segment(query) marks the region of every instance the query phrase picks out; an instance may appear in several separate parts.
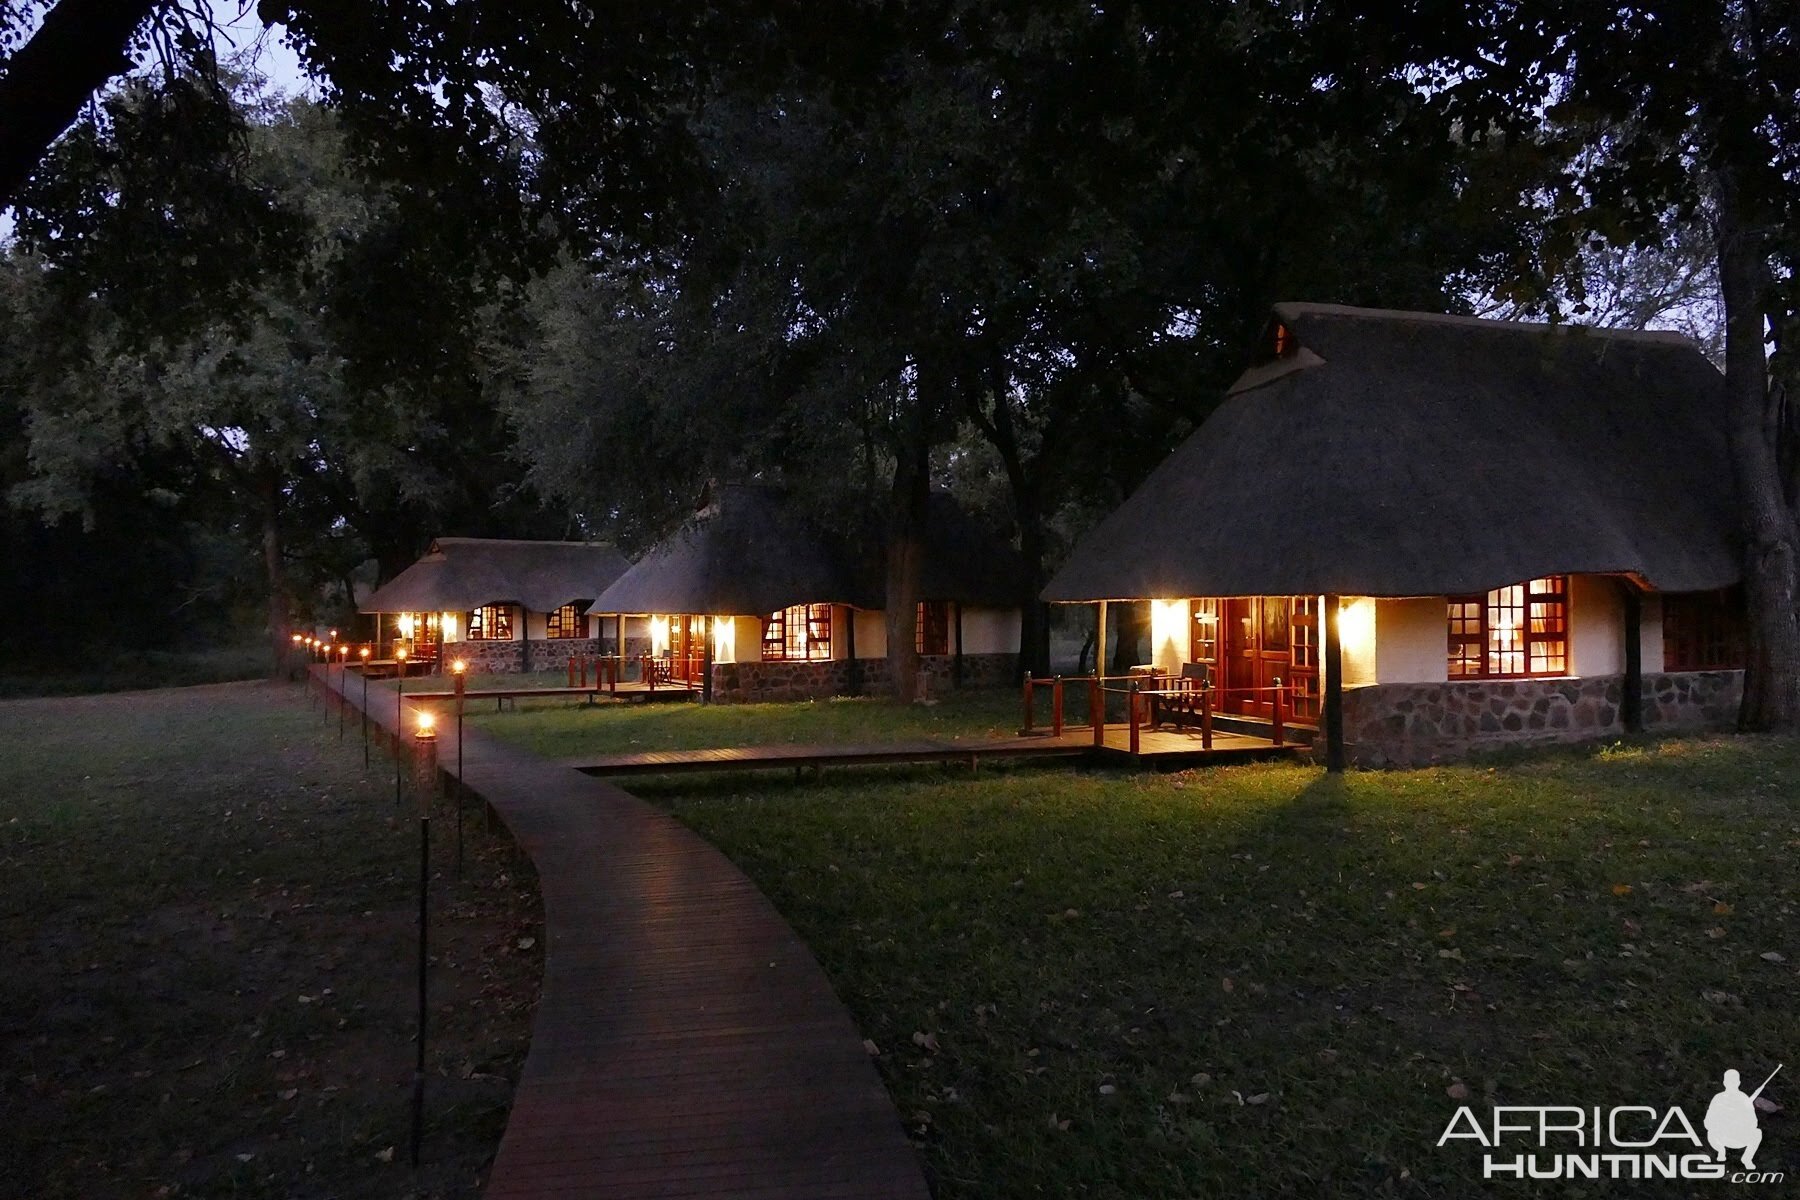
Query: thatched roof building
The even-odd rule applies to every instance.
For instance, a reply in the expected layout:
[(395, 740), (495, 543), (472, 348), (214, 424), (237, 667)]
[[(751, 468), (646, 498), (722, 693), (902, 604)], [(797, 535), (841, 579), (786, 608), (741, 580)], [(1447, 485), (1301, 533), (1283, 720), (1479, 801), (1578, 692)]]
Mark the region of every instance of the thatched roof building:
[(1160, 597), (1331, 594), (1397, 597), (1471, 593), (1553, 573), (1629, 574), (1658, 590), (1687, 592), (1733, 585), (1740, 575), (1733, 477), (1724, 434), (1722, 378), (1691, 342), (1675, 334), (1624, 332), (1310, 304), (1280, 304), (1274, 310), (1268, 357), (1235, 382), (1226, 401), (1120, 508), (1084, 537), (1042, 594), (1051, 602)]
[(422, 558), (366, 598), (359, 609), (366, 613), (445, 612), (467, 611), (491, 604), (515, 604), (531, 612), (548, 612), (575, 601), (589, 600), (601, 593), (628, 569), (629, 562), (611, 545), (578, 542), (446, 537), (436, 539)]
[[(714, 489), (712, 498), (686, 527), (657, 545), (594, 601), (590, 613), (691, 613), (761, 617), (793, 605), (829, 603), (876, 611), (885, 605), (882, 539), (873, 531), (858, 540), (826, 533), (798, 512), (778, 487), (736, 483)], [(922, 590), (924, 598), (998, 607), (1017, 606), (1023, 588), (1023, 568), (1018, 553), (991, 533), (947, 495), (932, 496)]]

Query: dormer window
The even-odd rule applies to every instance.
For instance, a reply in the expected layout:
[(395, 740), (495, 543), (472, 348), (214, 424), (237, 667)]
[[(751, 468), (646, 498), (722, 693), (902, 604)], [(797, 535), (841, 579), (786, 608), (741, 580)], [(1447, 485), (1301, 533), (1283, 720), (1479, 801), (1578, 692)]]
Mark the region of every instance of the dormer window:
[(1270, 359), (1278, 359), (1288, 357), (1298, 348), (1298, 344), (1291, 330), (1282, 322), (1276, 321), (1273, 326), (1270, 339)]

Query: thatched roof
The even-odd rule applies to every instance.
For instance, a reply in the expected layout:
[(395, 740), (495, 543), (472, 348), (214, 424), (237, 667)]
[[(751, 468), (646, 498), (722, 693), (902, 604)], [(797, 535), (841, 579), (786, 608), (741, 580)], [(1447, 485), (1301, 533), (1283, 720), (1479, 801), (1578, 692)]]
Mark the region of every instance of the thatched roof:
[[(778, 487), (740, 484), (716, 488), (716, 499), (679, 532), (657, 545), (593, 603), (590, 613), (697, 613), (760, 616), (801, 603), (837, 603), (865, 609), (881, 609), (884, 599), (881, 539), (873, 533), (852, 541), (822, 532), (791, 505)], [(1017, 553), (985, 529), (947, 496), (932, 496), (922, 594), (927, 598), (1009, 607), (1019, 602), (1023, 577)]]
[(511, 603), (532, 611), (551, 611), (570, 602), (591, 600), (616, 580), (630, 563), (611, 545), (576, 542), (447, 537), (436, 539), (423, 557), (366, 598), (360, 607), (363, 612), (465, 611), (488, 604)]
[(1683, 591), (1727, 586), (1740, 578), (1733, 478), (1724, 431), (1722, 378), (1690, 341), (1673, 334), (1621, 332), (1307, 304), (1282, 304), (1273, 314), (1298, 343), (1286, 355), (1245, 372), (1222, 405), (1121, 507), (1083, 538), (1042, 595), (1052, 601), (1256, 594), (1427, 595), (1469, 593), (1551, 573), (1633, 573), (1657, 589)]

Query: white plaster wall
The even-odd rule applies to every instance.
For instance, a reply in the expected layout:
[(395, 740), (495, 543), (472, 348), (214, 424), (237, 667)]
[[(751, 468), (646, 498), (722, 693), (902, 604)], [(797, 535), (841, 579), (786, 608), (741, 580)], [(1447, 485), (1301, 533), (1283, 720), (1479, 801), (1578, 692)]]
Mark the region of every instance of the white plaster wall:
[(1655, 594), (1646, 594), (1643, 599), (1639, 634), (1640, 638), (1641, 668), (1644, 673), (1662, 672), (1665, 668), (1662, 622), (1662, 598)]
[(857, 659), (885, 659), (887, 651), (886, 619), (884, 610), (852, 610), (855, 623), (855, 635)]
[(1573, 575), (1568, 580), (1569, 595), (1568, 599), (1570, 636), (1570, 675), (1581, 676), (1617, 674), (1624, 670), (1623, 621), (1623, 600), (1613, 579), (1601, 576)]
[[(763, 622), (760, 618), (745, 616), (714, 616), (712, 620), (715, 633), (715, 663), (737, 663), (761, 661), (761, 642)], [(721, 645), (719, 632), (729, 630)]]
[[(1376, 647), (1378, 601), (1370, 597), (1343, 597), (1339, 617), (1339, 625), (1345, 686), (1357, 686), (1375, 683), (1379, 678)], [(1317, 644), (1322, 648), (1325, 640), (1322, 634)]]
[(544, 613), (527, 611), (524, 615), (524, 622), (515, 622), (515, 633), (522, 627), (527, 638), (532, 641), (540, 641), (547, 640), (548, 614)]
[(440, 629), (444, 632), (443, 640), (445, 644), (459, 643), (466, 638), (466, 614), (451, 612), (439, 613)]
[(1375, 682), (1442, 682), (1447, 680), (1448, 641), (1447, 600), (1442, 596), (1376, 600), (1375, 605)]
[[(962, 647), (964, 654), (1015, 653), (1019, 650), (1021, 615), (1018, 609), (971, 608), (962, 611)], [(955, 651), (955, 630), (953, 625), (950, 631), (949, 650)], [(1186, 649), (1184, 640), (1182, 648), (1184, 654)], [(1186, 602), (1181, 602), (1184, 613)]]

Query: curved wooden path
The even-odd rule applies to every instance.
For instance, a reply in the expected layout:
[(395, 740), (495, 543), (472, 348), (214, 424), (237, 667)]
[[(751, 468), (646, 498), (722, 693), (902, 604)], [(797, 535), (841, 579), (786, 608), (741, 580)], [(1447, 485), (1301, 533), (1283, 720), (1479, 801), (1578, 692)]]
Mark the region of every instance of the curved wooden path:
[[(464, 738), (464, 784), (492, 807), (536, 865), (545, 909), (546, 949), (543, 987), (529, 1051), (485, 1194), (489, 1198), (778, 1198), (927, 1200), (924, 1176), (858, 1033), (812, 954), (753, 883), (720, 852), (665, 814), (609, 784), (470, 731)], [(392, 686), (370, 689), (370, 717), (390, 732), (396, 716)], [(455, 774), (455, 728), (440, 721), (440, 765)], [(355, 705), (361, 690), (314, 669), (314, 679)]]

